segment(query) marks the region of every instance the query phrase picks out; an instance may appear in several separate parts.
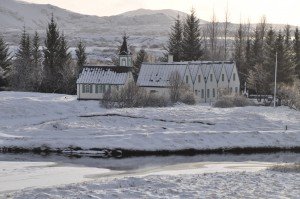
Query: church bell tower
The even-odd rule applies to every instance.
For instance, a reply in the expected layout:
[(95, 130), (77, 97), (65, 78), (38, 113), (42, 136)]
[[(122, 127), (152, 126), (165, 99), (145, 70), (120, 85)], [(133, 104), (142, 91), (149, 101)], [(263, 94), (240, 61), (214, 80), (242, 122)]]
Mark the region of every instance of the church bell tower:
[(132, 67), (132, 54), (128, 51), (127, 44), (127, 38), (125, 34), (123, 37), (123, 43), (120, 50), (119, 55), (119, 66), (128, 67)]

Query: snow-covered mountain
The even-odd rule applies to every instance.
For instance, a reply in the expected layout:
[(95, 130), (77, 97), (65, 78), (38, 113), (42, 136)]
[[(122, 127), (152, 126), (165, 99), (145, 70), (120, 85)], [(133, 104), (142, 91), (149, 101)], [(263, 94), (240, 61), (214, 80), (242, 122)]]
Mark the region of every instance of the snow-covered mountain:
[(60, 30), (64, 32), (68, 37), (74, 39), (79, 38), (86, 39), (88, 43), (100, 46), (109, 46), (110, 41), (113, 41), (125, 32), (129, 35), (138, 38), (139, 42), (143, 43), (156, 38), (160, 41), (154, 41), (151, 43), (156, 44), (161, 43), (161, 39), (164, 41), (169, 32), (170, 25), (172, 25), (178, 14), (182, 17), (186, 17), (186, 13), (173, 10), (151, 10), (141, 9), (124, 13), (119, 15), (104, 17), (102, 17), (78, 14), (55, 6), (49, 5), (33, 4), (15, 0), (0, 0), (0, 33), (4, 34), (9, 42), (16, 43), (17, 41), (16, 35), (20, 33), (24, 25), (29, 32), (32, 32), (36, 30), (39, 32), (44, 32), (51, 17), (52, 13), (58, 23)]

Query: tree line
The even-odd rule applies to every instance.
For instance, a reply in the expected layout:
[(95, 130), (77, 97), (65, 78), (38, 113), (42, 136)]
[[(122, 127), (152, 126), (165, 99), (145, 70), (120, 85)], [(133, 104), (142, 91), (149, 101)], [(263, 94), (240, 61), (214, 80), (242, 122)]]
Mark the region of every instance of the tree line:
[(31, 39), (24, 26), (20, 39), (19, 46), (15, 55), (11, 55), (8, 45), (0, 35), (0, 89), (6, 89), (22, 91), (32, 91), (54, 93), (59, 93), (76, 94), (76, 80), (86, 61), (85, 45), (81, 41), (79, 42), (76, 51), (76, 62), (73, 61), (65, 35), (59, 31), (59, 29), (52, 14), (51, 22), (49, 22), (43, 47), (41, 47), (41, 41), (37, 31)]
[(286, 25), (284, 29), (277, 31), (273, 29), (271, 25), (267, 24), (265, 17), (262, 17), (261, 22), (257, 24), (255, 28), (252, 28), (251, 24), (240, 24), (230, 44), (230, 38), (228, 38), (229, 27), (230, 26), (228, 8), (225, 12), (225, 22), (221, 23), (218, 22), (214, 13), (211, 20), (208, 24), (201, 26), (194, 10), (183, 20), (178, 16), (171, 28), (166, 49), (168, 53), (173, 55), (174, 61), (195, 61), (199, 60), (214, 61), (235, 61), (238, 69), (242, 90), (247, 83), (247, 88), (256, 94), (261, 95), (267, 95), (272, 94), (274, 81), (276, 54), (277, 54), (278, 67), (277, 78), (279, 85), (291, 85), (298, 81), (300, 77), (300, 42), (299, 29), (292, 30), (290, 25)]
[(297, 28), (293, 31), (291, 30), (291, 26), (287, 25), (281, 30), (275, 31), (272, 26), (266, 23), (266, 18), (262, 17), (261, 22), (257, 24), (254, 30), (250, 31), (250, 25), (240, 24), (239, 28), (235, 36), (233, 59), (236, 63), (238, 69), (242, 88), (247, 83), (249, 88), (258, 95), (265, 95), (272, 94), (275, 80), (275, 74), (276, 56), (277, 58), (277, 83), (279, 84), (279, 88), (284, 85), (292, 85), (300, 79), (300, 50), (299, 29)]

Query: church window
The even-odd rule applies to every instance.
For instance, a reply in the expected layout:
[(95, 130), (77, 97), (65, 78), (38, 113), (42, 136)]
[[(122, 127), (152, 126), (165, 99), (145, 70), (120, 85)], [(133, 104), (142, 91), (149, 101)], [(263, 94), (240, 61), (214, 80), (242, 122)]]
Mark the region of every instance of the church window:
[(222, 74), (222, 81), (224, 81), (224, 74)]
[(210, 91), (211, 90), (207, 89), (207, 98), (210, 98)]
[(210, 80), (212, 83), (213, 79), (213, 74), (210, 74)]
[(198, 75), (198, 81), (200, 84), (201, 80), (201, 75)]
[(238, 87), (235, 87), (235, 93), (238, 93)]
[(189, 81), (189, 77), (187, 76), (186, 76), (186, 81), (187, 85)]
[(202, 89), (201, 92), (201, 98), (204, 98), (204, 89)]
[(215, 89), (213, 89), (213, 98), (215, 98)]
[(236, 78), (236, 74), (234, 72), (233, 76), (233, 80), (234, 82)]
[(126, 66), (126, 59), (124, 58), (122, 58), (122, 66)]

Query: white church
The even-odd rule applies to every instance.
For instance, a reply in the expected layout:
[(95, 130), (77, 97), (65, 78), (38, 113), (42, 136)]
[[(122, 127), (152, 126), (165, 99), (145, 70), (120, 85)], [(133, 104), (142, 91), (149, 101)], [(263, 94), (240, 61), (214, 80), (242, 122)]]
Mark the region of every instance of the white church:
[[(172, 56), (169, 56), (168, 62), (154, 63), (143, 63), (138, 76), (137, 83), (140, 87), (145, 88), (148, 92), (155, 93), (159, 95), (169, 96), (169, 82), (171, 74), (178, 72), (185, 83), (189, 86), (190, 90), (194, 92), (197, 102), (215, 102), (219, 97), (221, 90), (225, 90), (234, 95), (240, 93), (240, 82), (235, 62), (227, 61), (220, 61), (216, 62), (206, 61), (182, 62), (173, 62)], [(119, 55), (119, 66), (85, 66), (77, 81), (77, 98), (80, 100), (99, 100), (103, 99), (103, 94), (112, 89), (118, 90), (129, 82), (133, 81), (132, 68), (132, 55), (128, 50), (125, 36)]]

